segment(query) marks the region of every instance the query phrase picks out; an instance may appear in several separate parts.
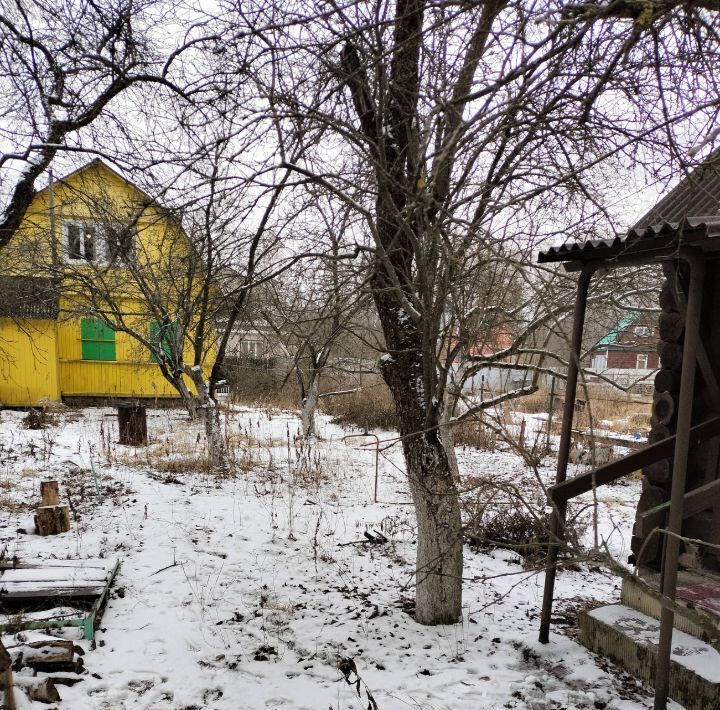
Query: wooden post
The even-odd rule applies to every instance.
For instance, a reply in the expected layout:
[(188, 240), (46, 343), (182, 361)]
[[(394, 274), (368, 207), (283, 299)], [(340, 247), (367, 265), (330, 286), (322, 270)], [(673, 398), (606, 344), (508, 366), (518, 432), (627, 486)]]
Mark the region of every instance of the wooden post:
[[(705, 266), (704, 257), (694, 252), (687, 252), (682, 256), (690, 263), (690, 280), (686, 314), (677, 420), (676, 441), (673, 462), (670, 506), (662, 574), (662, 595), (672, 601), (675, 599), (683, 515), (683, 507), (686, 484), (696, 365), (696, 355), (700, 344), (699, 329), (703, 297)], [(674, 611), (669, 605), (663, 605), (661, 610), (660, 631), (656, 669), (654, 710), (666, 710), (669, 687), (670, 662), (674, 621)]]
[[(582, 341), (589, 286), (594, 270), (594, 266), (585, 266), (580, 274), (574, 307), (570, 357), (568, 367), (561, 433), (558, 454), (556, 476), (556, 484), (566, 481), (571, 442), (571, 432), (575, 407)], [(548, 547), (539, 637), (540, 643), (548, 643), (558, 552), (563, 536), (567, 503), (563, 502), (553, 508), (551, 520), (550, 541)]]

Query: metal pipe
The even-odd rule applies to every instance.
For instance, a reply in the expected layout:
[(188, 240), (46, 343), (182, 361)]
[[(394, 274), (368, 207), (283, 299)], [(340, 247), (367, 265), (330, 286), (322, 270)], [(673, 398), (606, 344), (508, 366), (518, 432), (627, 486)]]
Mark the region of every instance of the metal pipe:
[[(705, 270), (705, 262), (696, 251), (681, 250), (680, 258), (688, 262), (690, 269), (690, 280), (685, 322), (685, 329), (676, 433), (676, 441), (673, 461), (671, 495), (664, 556), (661, 593), (671, 601), (675, 600), (678, 571), (678, 562), (683, 514), (683, 505), (686, 485), (688, 456), (696, 369), (696, 356), (699, 345), (699, 327), (702, 307)], [(664, 604), (661, 612), (659, 644), (656, 669), (654, 710), (666, 710), (669, 682), (674, 616), (673, 608)]]
[[(573, 314), (573, 327), (571, 339), (571, 352), (569, 360), (556, 473), (556, 484), (566, 480), (571, 440), (571, 435), (581, 351), (588, 292), (591, 279), (596, 267), (592, 265), (585, 265), (579, 276)], [(547, 643), (549, 639), (549, 632), (554, 590), (558, 549), (562, 539), (567, 504), (563, 502), (553, 507), (547, 558), (539, 637), (540, 643)]]

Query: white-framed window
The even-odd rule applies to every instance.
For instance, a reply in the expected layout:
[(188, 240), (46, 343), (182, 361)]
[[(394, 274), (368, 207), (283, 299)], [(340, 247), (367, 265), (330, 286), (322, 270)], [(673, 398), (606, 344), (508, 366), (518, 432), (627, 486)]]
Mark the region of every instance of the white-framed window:
[(63, 222), (62, 229), (64, 253), (66, 261), (70, 263), (91, 263), (99, 265), (120, 265), (134, 259), (135, 229), (126, 226), (88, 220), (70, 220)]
[(634, 334), (639, 337), (647, 337), (651, 335), (652, 331), (650, 327), (644, 326), (636, 326), (634, 329)]
[(637, 363), (636, 365), (637, 369), (648, 369), (648, 353), (637, 353)]
[(262, 341), (254, 340), (242, 340), (240, 343), (240, 353), (244, 356), (256, 359), (262, 358), (264, 354), (264, 350)]

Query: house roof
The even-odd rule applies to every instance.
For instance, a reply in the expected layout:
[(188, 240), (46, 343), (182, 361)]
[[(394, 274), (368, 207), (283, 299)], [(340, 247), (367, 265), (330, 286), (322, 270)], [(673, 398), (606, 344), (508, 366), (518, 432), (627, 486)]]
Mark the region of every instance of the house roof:
[(54, 320), (58, 317), (59, 309), (59, 293), (57, 284), (53, 279), (45, 278), (17, 276), (0, 276), (0, 317), (40, 320)]
[(646, 254), (663, 249), (676, 248), (681, 245), (692, 245), (708, 251), (720, 249), (720, 215), (711, 215), (688, 218), (679, 223), (665, 222), (632, 229), (627, 234), (606, 239), (577, 242), (568, 242), (541, 252), (538, 257), (539, 263), (573, 261), (580, 262)]
[[(101, 167), (131, 187), (150, 203), (157, 205), (156, 200), (119, 172), (113, 168), (100, 158), (96, 158), (83, 165), (62, 176), (54, 178), (56, 183), (61, 183), (66, 182), (75, 176), (95, 167)], [(36, 195), (41, 194), (49, 189), (49, 183), (44, 187), (36, 191)]]
[(720, 149), (715, 151), (683, 179), (634, 225), (634, 229), (665, 222), (678, 223), (687, 218), (697, 217), (703, 215), (708, 216), (720, 214)]
[(632, 311), (624, 316), (607, 335), (602, 338), (596, 343), (595, 347), (602, 347), (612, 345), (616, 343), (620, 335), (623, 331), (637, 322), (641, 316), (641, 312), (637, 311)]
[(622, 255), (640, 254), (684, 244), (691, 244), (705, 250), (720, 249), (720, 229), (720, 149), (709, 156), (651, 209), (641, 217), (627, 234), (601, 240), (592, 240), (584, 242), (568, 242), (540, 253), (538, 259), (539, 263), (566, 261), (586, 261), (613, 258)]

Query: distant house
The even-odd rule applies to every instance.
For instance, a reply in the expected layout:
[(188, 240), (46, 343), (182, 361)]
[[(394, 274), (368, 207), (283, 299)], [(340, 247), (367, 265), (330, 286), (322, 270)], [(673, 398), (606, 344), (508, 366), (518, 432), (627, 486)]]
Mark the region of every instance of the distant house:
[(163, 350), (170, 347), (175, 325), (155, 322), (147, 301), (129, 274), (144, 268), (159, 280), (167, 277), (158, 264), (168, 263), (167, 244), (172, 243), (176, 255), (191, 248), (182, 227), (146, 194), (100, 160), (94, 160), (64, 178), (38, 192), (10, 244), (4, 249), (0, 275), (0, 406), (33, 406), (48, 400), (119, 397), (172, 398), (180, 396), (164, 376), (152, 352), (125, 332), (113, 330), (92, 300), (93, 282), (112, 286), (117, 311), (139, 332), (146, 332), (148, 341), (163, 342)]
[(590, 354), (590, 372), (600, 374), (621, 386), (628, 386), (638, 381), (649, 380), (649, 376), (659, 367), (659, 357), (657, 351), (657, 327), (655, 314), (633, 311), (622, 318), (615, 327), (596, 343)]

